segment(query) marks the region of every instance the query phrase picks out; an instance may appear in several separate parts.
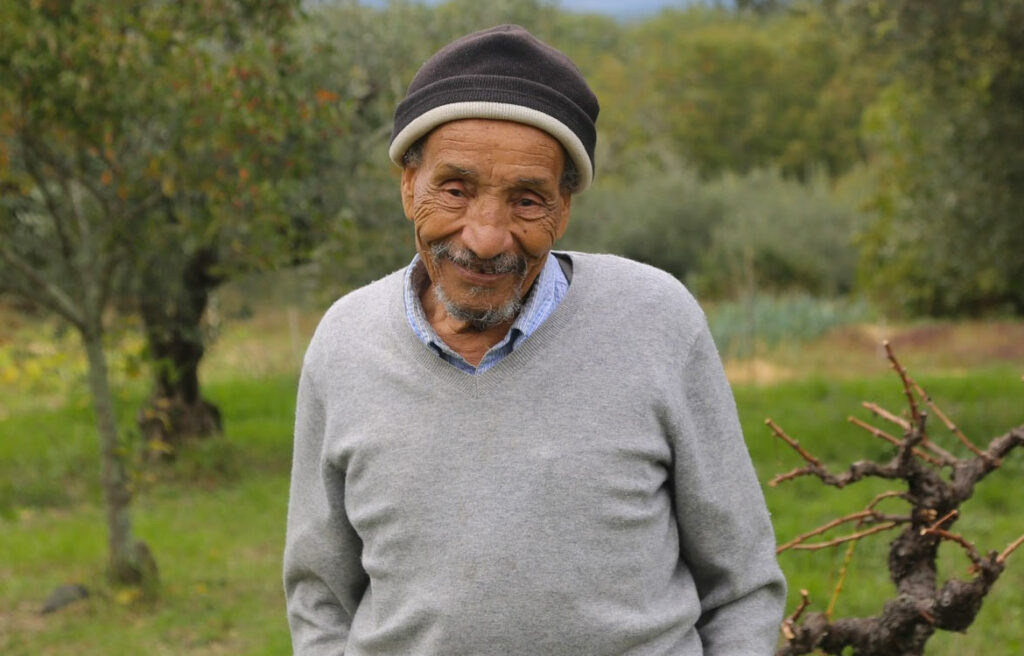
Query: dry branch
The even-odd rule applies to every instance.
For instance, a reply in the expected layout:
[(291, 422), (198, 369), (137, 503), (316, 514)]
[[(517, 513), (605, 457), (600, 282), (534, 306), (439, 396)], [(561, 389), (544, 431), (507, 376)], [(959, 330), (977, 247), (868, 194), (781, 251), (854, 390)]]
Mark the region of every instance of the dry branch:
[(906, 432), (911, 430), (911, 425), (908, 421), (889, 412), (877, 404), (869, 402), (863, 402), (862, 406), (870, 411), (877, 416), (898, 426)]
[(879, 494), (868, 504), (867, 509), (872, 509), (885, 499), (898, 497), (901, 498), (906, 499), (906, 493), (895, 490), (891, 490)]
[(782, 474), (780, 474), (774, 477), (767, 483), (771, 487), (775, 487), (782, 482), (806, 475), (811, 475), (814, 473), (807, 467), (801, 467)]
[(922, 535), (934, 534), (942, 538), (956, 543), (963, 547), (971, 561), (976, 567), (980, 562), (981, 558), (975, 546), (960, 535), (951, 533), (943, 529), (937, 528), (930, 528), (921, 530)]
[(822, 534), (835, 527), (847, 522), (871, 517), (874, 513), (869, 510), (865, 510), (835, 519), (819, 527), (801, 535), (786, 543), (777, 547), (776, 553), (780, 553), (801, 543), (811, 537)]
[(959, 516), (959, 512), (956, 508), (948, 512), (926, 529), (922, 529), (923, 532), (938, 529), (943, 524), (947, 521), (951, 519)]
[(890, 527), (911, 521), (911, 516), (895, 516), (882, 514), (871, 509), (867, 509), (838, 518), (803, 534), (784, 544), (777, 547), (776, 553), (781, 553), (789, 549), (797, 549), (814, 550), (867, 536), (879, 531), (876, 527), (870, 531), (860, 532), (826, 543), (816, 543), (812, 545), (801, 545), (808, 539), (823, 534), (836, 527), (852, 521), (858, 521), (858, 527), (866, 523), (875, 522), (887, 522)]
[(796, 544), (789, 548), (799, 550), (816, 551), (848, 542), (859, 540), (865, 537), (894, 528), (900, 522), (890, 521), (861, 531), (824, 542), (807, 544)]
[[(826, 611), (826, 617), (831, 619), (836, 604), (843, 589), (851, 561), (858, 541), (853, 541), (849, 543), (835, 586)], [(865, 510), (872, 510), (882, 501), (889, 498), (899, 497), (905, 499), (905, 494), (895, 490), (891, 490), (878, 494), (868, 505)], [(863, 521), (858, 521), (857, 526), (857, 530), (863, 525)]]
[(1021, 535), (1002, 552), (997, 556), (996, 561), (1001, 564), (1004, 563), (1011, 553), (1023, 544), (1024, 544), (1024, 535)]
[(903, 389), (907, 399), (912, 422), (917, 425), (920, 421), (921, 415), (912, 392), (908, 374), (895, 355), (888, 340), (884, 340), (883, 344), (887, 356), (892, 366), (897, 372), (900, 377), (903, 384)]
[(795, 635), (793, 629), (806, 608), (808, 607), (810, 602), (809, 597), (809, 592), (805, 589), (801, 589), (801, 602), (791, 615), (790, 615), (782, 622), (782, 632), (788, 639), (792, 639)]
[(771, 419), (767, 418), (765, 422), (774, 433), (777, 436), (782, 439), (810, 464), (817, 467), (822, 467), (822, 463), (816, 458), (808, 452), (795, 440), (789, 436)]
[[(872, 434), (874, 436), (890, 443), (894, 445), (899, 446), (901, 442), (899, 439), (863, 421), (856, 417), (850, 416), (848, 421)], [(945, 463), (929, 455), (915, 446), (911, 451), (919, 457), (927, 462), (936, 466), (941, 466)]]
[(930, 395), (915, 381), (912, 381), (916, 391), (923, 401), (929, 408), (958, 439), (965, 446), (973, 453), (978, 456), (982, 456), (983, 452), (967, 438), (965, 434), (956, 426), (934, 402)]

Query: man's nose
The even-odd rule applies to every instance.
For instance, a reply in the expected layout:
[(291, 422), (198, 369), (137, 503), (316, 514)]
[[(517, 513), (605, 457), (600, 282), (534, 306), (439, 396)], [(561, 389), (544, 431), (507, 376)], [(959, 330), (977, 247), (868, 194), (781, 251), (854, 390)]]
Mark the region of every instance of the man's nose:
[(489, 259), (506, 252), (513, 250), (514, 242), (510, 229), (510, 219), (507, 210), (499, 200), (485, 197), (476, 198), (466, 217), (466, 223), (462, 231), (463, 245), (471, 250), (481, 259)]

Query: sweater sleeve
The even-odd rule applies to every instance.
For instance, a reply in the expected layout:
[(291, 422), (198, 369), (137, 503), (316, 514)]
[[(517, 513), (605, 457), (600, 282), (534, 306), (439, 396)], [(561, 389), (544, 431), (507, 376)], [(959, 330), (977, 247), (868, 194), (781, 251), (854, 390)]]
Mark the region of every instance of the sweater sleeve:
[(300, 379), (297, 406), (284, 564), (284, 584), (294, 652), (297, 656), (338, 656), (344, 654), (350, 626), (367, 581), (361, 562), (362, 543), (347, 518), (344, 507), (344, 473), (325, 460), (326, 413), (307, 359)]
[(707, 656), (768, 656), (774, 652), (785, 603), (786, 583), (776, 560), (774, 535), (764, 499), (743, 438), (732, 394), (706, 323), (702, 321), (701, 329), (690, 348), (683, 373), (684, 391), (673, 438), (674, 458), (673, 482), (681, 555), (694, 578), (700, 599), (701, 616), (697, 626)]

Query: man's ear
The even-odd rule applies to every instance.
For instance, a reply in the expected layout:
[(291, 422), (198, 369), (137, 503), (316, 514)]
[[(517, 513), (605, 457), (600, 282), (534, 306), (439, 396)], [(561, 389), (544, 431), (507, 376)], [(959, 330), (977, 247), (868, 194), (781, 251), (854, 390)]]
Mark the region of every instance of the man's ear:
[(413, 167), (407, 166), (403, 168), (401, 182), (401, 195), (404, 212), (407, 219), (412, 220), (413, 201), (415, 196), (415, 182), (417, 173), (419, 169)]

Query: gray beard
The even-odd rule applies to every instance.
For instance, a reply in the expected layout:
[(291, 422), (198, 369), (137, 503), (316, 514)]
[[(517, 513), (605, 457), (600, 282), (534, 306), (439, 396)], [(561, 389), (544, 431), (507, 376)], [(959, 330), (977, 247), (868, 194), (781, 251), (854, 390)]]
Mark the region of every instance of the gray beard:
[[(505, 253), (486, 260), (479, 258), (468, 249), (456, 250), (448, 241), (431, 245), (430, 252), (435, 269), (439, 269), (442, 260), (446, 259), (464, 268), (481, 273), (515, 273), (517, 277), (516, 284), (512, 291), (512, 295), (503, 305), (478, 308), (458, 305), (446, 295), (440, 284), (436, 283), (432, 285), (435, 298), (443, 305), (450, 316), (461, 321), (466, 321), (476, 330), (485, 330), (513, 319), (521, 311), (523, 300), (523, 285), (525, 281), (527, 264), (524, 257), (510, 253)], [(482, 287), (474, 287), (470, 289), (471, 295), (482, 294), (488, 290)]]

